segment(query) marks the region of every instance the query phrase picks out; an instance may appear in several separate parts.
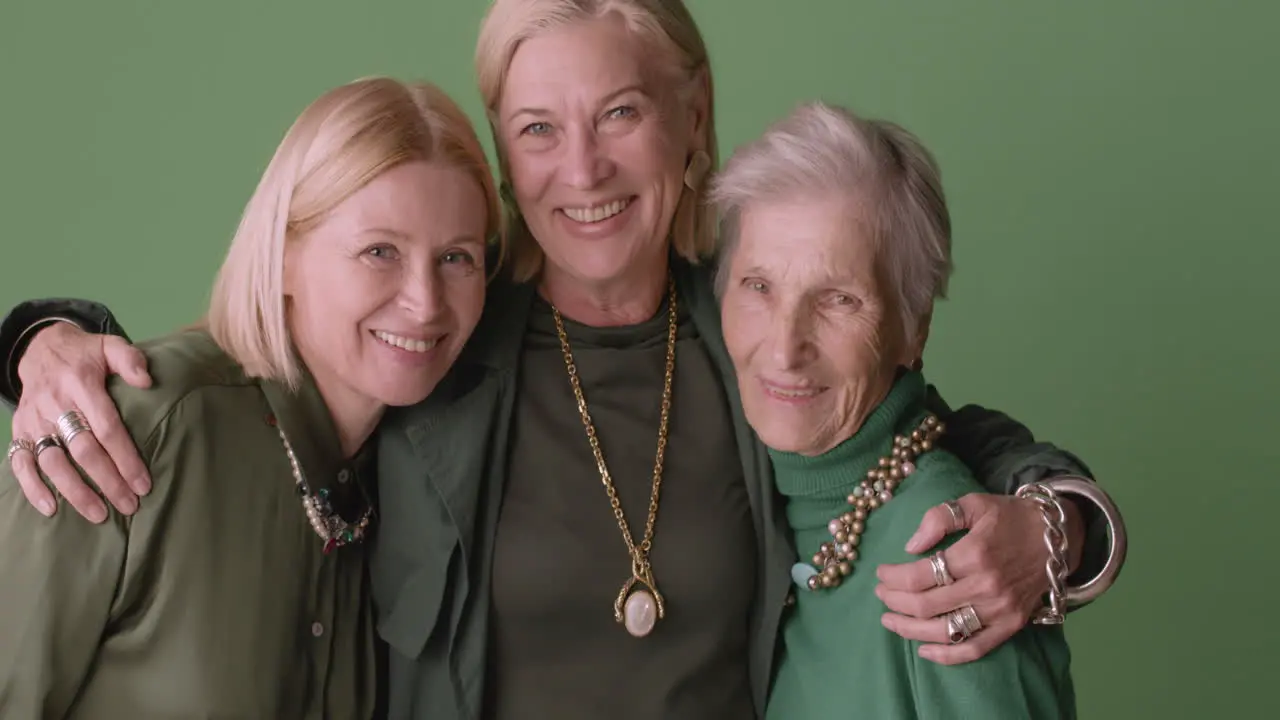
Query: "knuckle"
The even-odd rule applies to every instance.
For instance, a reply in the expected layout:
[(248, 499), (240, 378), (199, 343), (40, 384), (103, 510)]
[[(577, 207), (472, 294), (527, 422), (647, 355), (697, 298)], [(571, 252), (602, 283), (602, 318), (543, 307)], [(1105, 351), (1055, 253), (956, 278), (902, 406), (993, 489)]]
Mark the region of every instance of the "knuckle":
[(916, 618), (920, 618), (925, 616), (925, 603), (922, 597), (918, 594), (910, 594), (902, 597), (899, 604), (903, 613)]
[(975, 588), (979, 597), (990, 598), (998, 598), (1001, 594), (1002, 586), (997, 575), (991, 572), (984, 572), (975, 578)]

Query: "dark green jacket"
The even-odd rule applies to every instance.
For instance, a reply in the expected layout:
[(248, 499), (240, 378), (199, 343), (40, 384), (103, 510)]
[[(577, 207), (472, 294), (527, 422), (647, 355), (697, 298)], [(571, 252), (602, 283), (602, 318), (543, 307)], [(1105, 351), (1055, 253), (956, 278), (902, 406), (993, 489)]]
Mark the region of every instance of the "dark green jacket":
[[(390, 645), (389, 678), (391, 719), (400, 720), (479, 720), (484, 695), (491, 565), (495, 532), (506, 473), (507, 451), (518, 380), (519, 359), (535, 288), (498, 279), (491, 283), (482, 320), (453, 370), (427, 400), (417, 406), (389, 411), (380, 427), (378, 452), (381, 519), (370, 564), (380, 636)], [(727, 389), (756, 528), (759, 590), (753, 611), (751, 673), (755, 706), (762, 715), (773, 671), (779, 631), (790, 592), (789, 569), (795, 557), (766, 451), (745, 422), (729, 357), (721, 339), (719, 315), (709, 268), (674, 263), (678, 289)], [(1081, 460), (1046, 443), (1037, 443), (1027, 428), (1003, 414), (972, 405), (953, 411), (933, 392), (930, 407), (949, 423), (943, 446), (963, 460), (990, 491), (1009, 494), (1019, 486), (1055, 474), (1089, 475)], [(0, 326), (0, 358), (11, 357), (8, 378), (18, 354), (12, 344), (32, 322), (55, 315), (67, 316), (91, 331), (125, 334), (104, 306), (83, 301), (51, 300), (20, 304)], [(1095, 573), (1106, 550), (1105, 526), (1100, 518), (1089, 519), (1089, 538), (1080, 575)], [(0, 387), (11, 402), (19, 389)]]

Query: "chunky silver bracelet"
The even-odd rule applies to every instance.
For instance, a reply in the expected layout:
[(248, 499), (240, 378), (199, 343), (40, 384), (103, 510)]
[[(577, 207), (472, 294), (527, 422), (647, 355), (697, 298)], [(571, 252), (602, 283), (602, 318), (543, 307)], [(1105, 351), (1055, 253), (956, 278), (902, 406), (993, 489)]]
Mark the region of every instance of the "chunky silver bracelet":
[(1068, 572), (1067, 554), (1068, 550), (1068, 540), (1066, 530), (1066, 513), (1054, 489), (1044, 482), (1021, 486), (1016, 493), (1017, 497), (1030, 500), (1036, 503), (1045, 522), (1044, 541), (1050, 555), (1045, 564), (1050, 586), (1048, 597), (1048, 604), (1034, 613), (1031, 619), (1034, 624), (1051, 625), (1063, 624), (1065, 617), (1065, 582)]
[[(1127, 531), (1118, 509), (1107, 494), (1095, 483), (1083, 478), (1064, 476), (1024, 486), (1018, 489), (1016, 496), (1037, 502), (1046, 524), (1044, 539), (1050, 556), (1045, 564), (1050, 584), (1048, 604), (1033, 615), (1032, 621), (1037, 624), (1060, 624), (1064, 621), (1066, 609), (1091, 602), (1108, 590), (1118, 576), (1127, 555)], [(1059, 497), (1062, 493), (1086, 498), (1101, 510), (1108, 525), (1109, 544), (1107, 561), (1097, 576), (1078, 586), (1066, 586), (1068, 544), (1066, 532), (1066, 514)]]

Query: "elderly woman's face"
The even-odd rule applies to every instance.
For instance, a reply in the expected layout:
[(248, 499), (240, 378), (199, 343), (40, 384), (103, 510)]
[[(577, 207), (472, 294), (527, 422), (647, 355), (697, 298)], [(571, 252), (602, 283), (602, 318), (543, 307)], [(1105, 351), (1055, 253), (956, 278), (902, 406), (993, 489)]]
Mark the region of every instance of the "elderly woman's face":
[(619, 17), (610, 16), (547, 31), (523, 42), (513, 56), (498, 107), (499, 141), (505, 150), (510, 182), (523, 217), (551, 264), (586, 283), (606, 283), (663, 252), (682, 189), (685, 165), (700, 130), (696, 102), (681, 103), (652, 48), (628, 31)]
[(407, 405), (423, 400), (449, 369), (479, 320), (485, 295), (484, 248), (488, 208), (479, 182), (467, 171), (437, 163), (411, 162), (384, 172), (332, 209), (321, 223), (290, 244), (286, 262), (286, 293), (289, 298), (291, 332), (304, 362), (329, 394), (342, 393), (342, 398), (326, 397), (329, 402)]
[(738, 245), (731, 258), (722, 303), (722, 317), (726, 343), (736, 369), (746, 417), (764, 443), (773, 449), (811, 455), (821, 454), (852, 436), (893, 385), (897, 366), (911, 363), (897, 317), (877, 268), (875, 249), (857, 210), (839, 200), (799, 200), (750, 205), (742, 212)]

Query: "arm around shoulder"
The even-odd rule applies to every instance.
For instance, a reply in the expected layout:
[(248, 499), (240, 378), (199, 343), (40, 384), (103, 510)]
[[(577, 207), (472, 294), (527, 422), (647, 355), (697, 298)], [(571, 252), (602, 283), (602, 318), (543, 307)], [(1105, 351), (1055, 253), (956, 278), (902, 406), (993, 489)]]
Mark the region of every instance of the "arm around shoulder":
[[(948, 430), (940, 442), (942, 446), (961, 460), (988, 491), (996, 494), (1011, 495), (1024, 486), (1061, 477), (1076, 477), (1095, 482), (1091, 469), (1080, 457), (1051, 443), (1037, 440), (1029, 428), (1005, 413), (971, 404), (952, 411), (933, 386), (929, 386), (929, 406), (946, 422)], [(1109, 533), (1107, 520), (1101, 509), (1092, 503), (1075, 501), (1071, 504), (1078, 510), (1084, 529), (1079, 566), (1068, 581), (1073, 584), (1099, 576), (1107, 562)]]
[(0, 372), (0, 399), (11, 407), (16, 406), (21, 390), (17, 369), (23, 353), (36, 332), (54, 322), (68, 322), (90, 333), (117, 335), (128, 341), (128, 336), (109, 309), (104, 305), (93, 301), (78, 299), (53, 298), (25, 301), (14, 307), (0, 322), (0, 361), (4, 362), (3, 372)]

